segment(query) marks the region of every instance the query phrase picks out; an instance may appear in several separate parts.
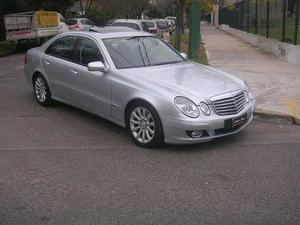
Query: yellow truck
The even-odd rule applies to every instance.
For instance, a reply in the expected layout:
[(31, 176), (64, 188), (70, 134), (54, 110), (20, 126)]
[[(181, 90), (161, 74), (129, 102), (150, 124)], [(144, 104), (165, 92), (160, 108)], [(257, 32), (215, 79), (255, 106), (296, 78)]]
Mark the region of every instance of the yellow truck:
[(54, 11), (34, 11), (30, 12), (25, 12), (21, 13), (9, 14), (4, 16), (4, 21), (6, 32), (6, 39), (9, 41), (16, 41), (19, 43), (34, 42), (38, 42), (44, 39), (48, 39), (50, 37), (54, 36), (62, 31), (62, 27), (60, 19), (61, 15)]

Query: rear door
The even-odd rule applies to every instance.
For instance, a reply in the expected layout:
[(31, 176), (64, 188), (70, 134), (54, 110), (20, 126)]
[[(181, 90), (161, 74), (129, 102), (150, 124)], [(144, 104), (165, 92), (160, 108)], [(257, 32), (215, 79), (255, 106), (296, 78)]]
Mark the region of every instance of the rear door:
[(73, 103), (76, 95), (76, 92), (72, 86), (73, 79), (76, 74), (72, 69), (74, 65), (77, 60), (76, 49), (75, 47), (78, 40), (77, 36), (69, 35), (57, 39), (49, 46), (41, 58), (42, 62), (41, 63), (46, 74), (51, 88), (52, 95), (57, 98), (61, 100)]

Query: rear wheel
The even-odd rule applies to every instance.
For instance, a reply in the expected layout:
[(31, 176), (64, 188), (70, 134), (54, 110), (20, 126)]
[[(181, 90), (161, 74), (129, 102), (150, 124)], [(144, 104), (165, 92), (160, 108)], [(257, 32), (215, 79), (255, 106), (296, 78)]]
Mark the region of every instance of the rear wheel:
[(50, 90), (48, 85), (46, 81), (42, 75), (39, 74), (35, 76), (33, 80), (33, 86), (35, 97), (38, 103), (44, 106), (47, 106), (51, 104), (52, 103)]
[(163, 130), (161, 122), (159, 117), (157, 113), (152, 106), (144, 102), (135, 102), (128, 107), (126, 119), (127, 124), (127, 128), (136, 144), (143, 147), (156, 147), (162, 144), (164, 139)]

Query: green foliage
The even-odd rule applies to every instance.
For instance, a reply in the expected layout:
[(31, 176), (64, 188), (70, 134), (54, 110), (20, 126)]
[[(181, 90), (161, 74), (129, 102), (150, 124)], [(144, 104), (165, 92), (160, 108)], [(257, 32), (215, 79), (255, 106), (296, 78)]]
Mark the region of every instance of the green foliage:
[(91, 20), (98, 26), (104, 26), (109, 19), (110, 19), (110, 15), (108, 14), (103, 10), (97, 7), (92, 7), (89, 11), (85, 16)]

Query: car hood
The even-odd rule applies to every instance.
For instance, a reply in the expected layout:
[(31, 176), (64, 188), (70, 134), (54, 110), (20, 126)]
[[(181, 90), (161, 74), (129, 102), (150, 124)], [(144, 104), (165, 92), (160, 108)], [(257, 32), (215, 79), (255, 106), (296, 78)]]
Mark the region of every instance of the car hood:
[(210, 67), (188, 61), (182, 63), (148, 67), (139, 68), (131, 69), (127, 69), (131, 76), (136, 77), (136, 76), (142, 78), (155, 85), (162, 86), (166, 88), (172, 92), (176, 95), (182, 95), (188, 97), (193, 97), (209, 99), (210, 97), (238, 90), (244, 87), (243, 81), (233, 76), (217, 70)]

